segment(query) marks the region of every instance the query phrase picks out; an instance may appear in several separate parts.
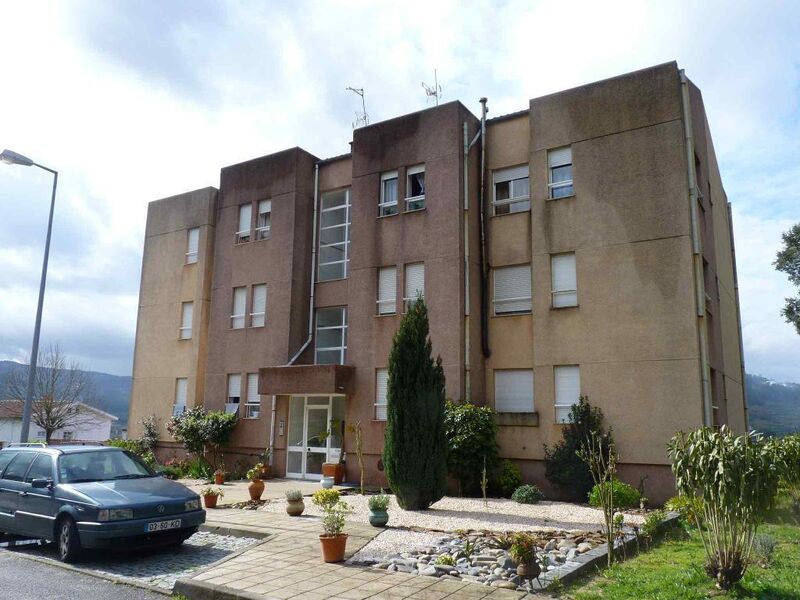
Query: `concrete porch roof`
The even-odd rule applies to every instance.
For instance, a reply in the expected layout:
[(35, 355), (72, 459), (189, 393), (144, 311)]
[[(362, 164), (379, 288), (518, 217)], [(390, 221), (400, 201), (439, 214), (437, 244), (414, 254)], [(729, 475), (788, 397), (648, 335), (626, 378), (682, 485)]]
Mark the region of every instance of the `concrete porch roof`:
[(350, 394), (354, 375), (355, 367), (351, 365), (285, 365), (281, 366), (267, 367), (259, 369), (259, 376), (258, 391), (260, 395), (322, 394)]

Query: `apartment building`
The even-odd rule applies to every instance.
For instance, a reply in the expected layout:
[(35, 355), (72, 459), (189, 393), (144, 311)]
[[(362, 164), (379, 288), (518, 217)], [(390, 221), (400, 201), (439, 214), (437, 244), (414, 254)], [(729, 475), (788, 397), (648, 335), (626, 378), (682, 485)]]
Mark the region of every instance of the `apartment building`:
[[(164, 423), (174, 412), (196, 405), (238, 413), (240, 419), (226, 461), (249, 461), (269, 447), (275, 475), (318, 479), (322, 464), (344, 458), (348, 480), (356, 480), (358, 469), (348, 425), (361, 424), (367, 475), (372, 484), (386, 483), (381, 462), (386, 410), (387, 358), (407, 301), (422, 293), (429, 308), (433, 352), (442, 356), (448, 397), (491, 406), (498, 412), (500, 454), (520, 465), (524, 478), (552, 492), (543, 476), (544, 445), (557, 442), (571, 406), (582, 394), (602, 409), (619, 445), (621, 477), (636, 486), (645, 476), (647, 497), (659, 501), (673, 492), (665, 445), (676, 431), (724, 423), (741, 432), (747, 427), (737, 286), (730, 211), (718, 169), (700, 91), (674, 63), (669, 63), (532, 100), (524, 111), (489, 119), (455, 101), (354, 130), (351, 153), (323, 160), (297, 147), (222, 169), (219, 190), (209, 188), (153, 202), (148, 211), (130, 413), (131, 436), (138, 435), (138, 420), (153, 414)], [(164, 430), (161, 451), (166, 456), (179, 450)]]

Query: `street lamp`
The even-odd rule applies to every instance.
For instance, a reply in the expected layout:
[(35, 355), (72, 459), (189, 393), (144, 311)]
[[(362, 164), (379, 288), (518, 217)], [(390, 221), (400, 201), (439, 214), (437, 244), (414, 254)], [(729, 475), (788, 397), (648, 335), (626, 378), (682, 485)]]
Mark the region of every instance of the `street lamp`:
[(20, 443), (28, 442), (32, 408), (36, 367), (37, 369), (38, 350), (45, 288), (52, 228), (57, 184), (58, 178), (58, 172), (42, 165), (36, 163), (32, 160), (20, 154), (6, 149), (0, 155), (0, 161), (11, 165), (36, 166), (53, 174), (53, 184), (49, 217), (46, 238), (35, 325), (30, 361), (26, 395), (23, 410)]

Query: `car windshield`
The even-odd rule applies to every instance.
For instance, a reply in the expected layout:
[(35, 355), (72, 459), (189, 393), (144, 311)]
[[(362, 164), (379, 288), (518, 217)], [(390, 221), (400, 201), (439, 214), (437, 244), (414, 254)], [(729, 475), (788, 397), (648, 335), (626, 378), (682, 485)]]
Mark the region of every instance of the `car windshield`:
[(128, 452), (120, 450), (112, 451), (95, 451), (71, 453), (62, 455), (59, 459), (59, 475), (61, 483), (74, 483), (128, 479), (134, 479), (154, 476), (153, 472), (136, 456)]

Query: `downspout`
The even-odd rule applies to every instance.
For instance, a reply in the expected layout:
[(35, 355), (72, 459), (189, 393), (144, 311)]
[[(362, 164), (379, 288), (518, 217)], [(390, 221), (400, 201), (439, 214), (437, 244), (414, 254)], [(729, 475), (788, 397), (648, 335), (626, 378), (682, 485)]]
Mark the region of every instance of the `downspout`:
[(748, 430), (749, 420), (749, 411), (747, 399), (745, 362), (744, 356), (740, 305), (739, 298), (739, 290), (735, 243), (733, 233), (732, 213), (730, 201), (727, 205), (729, 233), (731, 244), (731, 252), (733, 272), (734, 290), (736, 306), (736, 313), (738, 330), (742, 389), (742, 396), (744, 412), (744, 426), (746, 432)]
[(487, 281), (486, 254), (485, 246), (486, 242), (485, 223), (485, 154), (487, 102), (487, 98), (483, 96), (480, 100), (482, 107), (480, 135), (481, 134), (481, 163), (478, 215), (480, 227), (479, 261), (481, 265), (481, 344), (483, 356), (487, 359), (491, 354), (488, 337)]
[(682, 96), (682, 102), (689, 192), (694, 279), (695, 289), (696, 312), (700, 352), (704, 426), (709, 427), (713, 425), (713, 413), (711, 395), (708, 349), (707, 326), (705, 318), (705, 296), (701, 241), (699, 231), (697, 208), (697, 187), (695, 167), (695, 160), (688, 80), (683, 69), (679, 70)]
[[(310, 275), (309, 305), (308, 326), (307, 338), (300, 348), (289, 360), (285, 366), (291, 366), (309, 346), (313, 338), (313, 324), (315, 293), (317, 246), (317, 230), (318, 208), (319, 184), (319, 163), (315, 163), (313, 209), (312, 232), (311, 270)], [(277, 400), (276, 395), (272, 394), (272, 399), (270, 433), (269, 443), (270, 453), (270, 466), (273, 462), (273, 458), (275, 438), (275, 430), (277, 407)]]
[(471, 364), (470, 360), (471, 346), (470, 332), (471, 320), (470, 314), (471, 310), (470, 297), (471, 293), (470, 278), (470, 249), (469, 226), (469, 152), (476, 143), (481, 135), (480, 128), (470, 143), (468, 133), (468, 124), (465, 120), (462, 125), (463, 129), (463, 160), (464, 218), (463, 222), (464, 230), (464, 253), (465, 327), (465, 398), (466, 402), (471, 402)]

